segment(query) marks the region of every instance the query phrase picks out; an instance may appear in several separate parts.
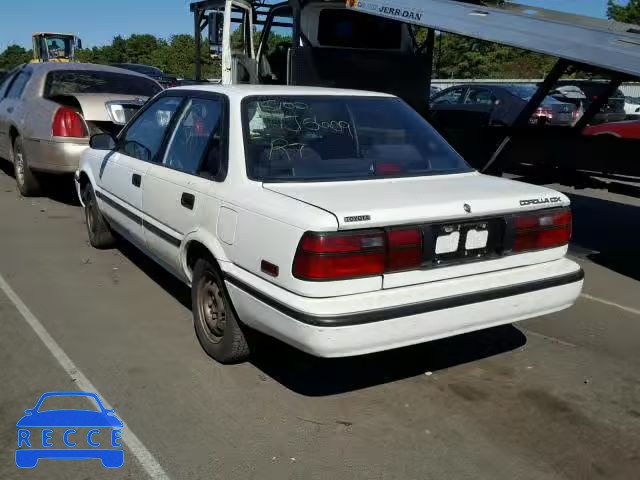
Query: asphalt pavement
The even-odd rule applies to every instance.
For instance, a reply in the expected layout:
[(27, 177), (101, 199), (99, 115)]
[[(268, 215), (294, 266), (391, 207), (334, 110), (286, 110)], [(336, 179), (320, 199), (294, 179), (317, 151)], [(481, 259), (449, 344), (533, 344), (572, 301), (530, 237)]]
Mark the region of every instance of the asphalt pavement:
[[(404, 349), (349, 359), (317, 360), (274, 341), (263, 341), (251, 363), (222, 367), (203, 353), (193, 333), (188, 290), (126, 243), (112, 251), (97, 251), (88, 245), (84, 223), (68, 179), (58, 181), (47, 197), (20, 199), (6, 163), (0, 177), (0, 445), (0, 479), (171, 478), (352, 479), (617, 479), (640, 479), (640, 261), (635, 247), (640, 237), (640, 202), (617, 194), (566, 189), (574, 200), (575, 238), (572, 253), (587, 271), (585, 294), (571, 310), (517, 324)], [(41, 460), (35, 469), (18, 469), (14, 462), (18, 421), (45, 391), (81, 390), (90, 385), (124, 422), (125, 462), (121, 469), (105, 469), (98, 460)]]

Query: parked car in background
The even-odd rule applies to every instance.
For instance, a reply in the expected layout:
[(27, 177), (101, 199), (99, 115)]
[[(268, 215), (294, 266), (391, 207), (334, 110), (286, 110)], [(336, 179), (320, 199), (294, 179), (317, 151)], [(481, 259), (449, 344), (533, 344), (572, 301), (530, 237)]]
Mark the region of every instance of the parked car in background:
[(625, 106), (624, 106), (627, 117), (640, 117), (640, 98), (634, 97), (627, 97), (625, 100)]
[(640, 120), (630, 120), (632, 121), (613, 122), (594, 125), (587, 127), (583, 132), (584, 135), (608, 135), (614, 137), (629, 139), (640, 139)]
[[(437, 118), (440, 112), (473, 112), (486, 114), (488, 123), (492, 125), (500, 125), (511, 126), (538, 88), (534, 85), (516, 84), (473, 84), (450, 87), (436, 94), (431, 100), (431, 107), (432, 115)], [(559, 101), (551, 97), (547, 97), (531, 118), (529, 123), (547, 123), (553, 125), (571, 125), (575, 122), (577, 115), (577, 108), (573, 104)]]
[(16, 181), (21, 194), (26, 196), (35, 195), (39, 192), (39, 172), (59, 174), (71, 173), (76, 170), (82, 153), (88, 147), (90, 135), (105, 132), (115, 134), (150, 97), (162, 91), (162, 87), (155, 81), (143, 75), (108, 66), (74, 63), (41, 63), (21, 66), (11, 72), (0, 87), (0, 158), (5, 158), (14, 164)]
[(522, 320), (570, 307), (581, 292), (583, 273), (579, 265), (565, 257), (572, 229), (568, 197), (549, 188), (483, 175), (473, 170), (415, 110), (389, 94), (306, 87), (236, 85), (175, 88), (158, 95), (115, 137), (105, 134), (93, 136), (75, 178), (77, 190), (84, 208), (89, 241), (97, 249), (113, 246), (116, 231), (191, 287), (195, 331), (204, 351), (224, 364), (245, 359), (250, 354), (249, 329), (255, 329), (315, 355), (325, 357), (350, 356), (396, 348)]
[[(561, 101), (574, 103), (579, 110), (583, 111), (587, 109), (591, 104), (595, 100), (601, 95), (607, 87), (609, 81), (601, 80), (564, 79), (559, 81), (556, 87), (577, 87), (584, 93), (584, 99), (572, 98), (562, 93), (552, 93), (553, 97)], [(619, 88), (609, 99), (607, 103), (603, 106), (600, 112), (596, 114), (592, 120), (592, 124), (621, 121), (626, 119), (625, 104), (625, 96)]]
[(165, 88), (171, 88), (179, 85), (176, 77), (166, 74), (160, 69), (149, 65), (126, 63), (119, 63), (117, 64), (112, 64), (112, 66), (140, 73), (148, 76), (152, 78), (162, 85)]

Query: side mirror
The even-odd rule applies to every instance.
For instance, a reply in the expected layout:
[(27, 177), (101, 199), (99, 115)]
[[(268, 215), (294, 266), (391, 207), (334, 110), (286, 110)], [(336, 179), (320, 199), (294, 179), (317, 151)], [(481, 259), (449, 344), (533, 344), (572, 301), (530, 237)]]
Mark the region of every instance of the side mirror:
[(116, 142), (114, 138), (108, 134), (104, 133), (102, 134), (98, 134), (91, 136), (89, 144), (91, 149), (100, 150), (114, 150), (116, 146)]
[(23, 411), (25, 412), (24, 413), (28, 414), (32, 414), (33, 413), (33, 409), (27, 409)]
[(82, 40), (79, 37), (77, 40), (77, 44), (76, 46), (78, 50), (82, 50), (83, 48)]
[(105, 408), (104, 413), (108, 415), (113, 415), (115, 414), (115, 410), (113, 409), (106, 409)]
[(209, 14), (208, 39), (210, 53), (215, 54), (219, 54), (222, 52), (224, 17), (224, 13), (219, 11), (214, 11)]

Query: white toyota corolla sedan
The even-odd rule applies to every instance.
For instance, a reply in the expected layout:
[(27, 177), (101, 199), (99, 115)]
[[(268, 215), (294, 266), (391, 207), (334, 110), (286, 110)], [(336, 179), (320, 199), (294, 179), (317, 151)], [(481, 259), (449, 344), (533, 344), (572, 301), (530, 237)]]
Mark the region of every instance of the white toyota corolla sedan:
[(356, 355), (410, 345), (551, 313), (572, 306), (581, 291), (584, 273), (578, 265), (565, 257), (571, 234), (571, 213), (567, 196), (547, 188), (483, 175), (471, 169), (429, 124), (399, 98), (380, 93), (302, 87), (202, 86), (167, 90), (148, 102), (115, 139), (107, 134), (93, 136), (75, 178), (83, 206), (90, 240), (96, 248), (112, 247), (117, 232), (191, 287), (195, 333), (206, 352), (220, 362), (237, 362), (249, 356), (248, 334), (255, 329), (319, 357)]

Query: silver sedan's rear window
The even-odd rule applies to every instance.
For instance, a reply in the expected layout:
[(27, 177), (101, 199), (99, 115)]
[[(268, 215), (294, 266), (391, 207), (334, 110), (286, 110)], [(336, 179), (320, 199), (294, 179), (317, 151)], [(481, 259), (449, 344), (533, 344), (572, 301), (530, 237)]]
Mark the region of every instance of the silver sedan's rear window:
[(242, 105), (248, 176), (253, 179), (265, 181), (316, 181), (418, 176), (472, 171), (468, 165), (424, 119), (400, 99), (385, 97), (297, 96), (261, 97), (246, 97)]
[(141, 76), (105, 71), (75, 70), (59, 70), (48, 73), (46, 81), (44, 96), (48, 98), (63, 95), (69, 95), (85, 93), (134, 95), (150, 97), (158, 93), (163, 89), (155, 81)]

